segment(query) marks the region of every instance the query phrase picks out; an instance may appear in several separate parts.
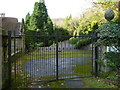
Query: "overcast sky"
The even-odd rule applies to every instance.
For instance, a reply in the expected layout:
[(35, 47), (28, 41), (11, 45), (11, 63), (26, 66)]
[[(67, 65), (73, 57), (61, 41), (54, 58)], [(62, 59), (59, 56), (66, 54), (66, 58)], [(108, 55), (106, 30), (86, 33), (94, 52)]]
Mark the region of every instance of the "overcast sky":
[[(46, 8), (47, 6), (49, 16), (52, 18), (65, 18), (65, 17), (70, 15), (70, 14), (74, 16), (79, 16), (82, 12), (88, 8), (90, 8), (92, 6), (91, 2), (88, 1), (90, 0), (45, 0)], [(6, 15), (4, 16), (9, 17), (15, 17), (19, 19), (20, 22), (22, 18), (26, 18), (25, 17), (28, 12), (32, 13), (34, 5), (35, 2), (40, 0), (1, 0), (0, 3), (0, 13), (5, 13)]]

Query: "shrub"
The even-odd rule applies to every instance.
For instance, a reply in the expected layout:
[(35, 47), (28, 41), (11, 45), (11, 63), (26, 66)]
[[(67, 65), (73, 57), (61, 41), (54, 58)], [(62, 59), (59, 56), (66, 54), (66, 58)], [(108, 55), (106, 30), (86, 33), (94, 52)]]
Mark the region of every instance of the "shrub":
[(80, 49), (82, 47), (80, 46), (85, 46), (91, 43), (91, 38), (87, 38), (89, 37), (85, 38), (80, 38), (80, 40), (75, 44), (75, 48)]
[(72, 38), (68, 41), (72, 44), (76, 46), (75, 47), (76, 49), (80, 49), (82, 47), (80, 46), (85, 46), (91, 43), (91, 38), (90, 37), (86, 37), (84, 38), (81, 37), (77, 38)]
[(76, 44), (78, 42), (79, 38), (73, 38), (73, 37), (69, 39), (69, 42), (72, 44)]
[(67, 30), (63, 28), (55, 27), (54, 35), (56, 35), (57, 32), (58, 39), (59, 43), (61, 41), (68, 40), (69, 39), (69, 35), (70, 35), (68, 31)]
[(111, 67), (120, 67), (120, 52), (107, 52), (103, 55), (106, 55), (103, 57), (109, 61), (107, 61), (108, 63), (107, 64)]

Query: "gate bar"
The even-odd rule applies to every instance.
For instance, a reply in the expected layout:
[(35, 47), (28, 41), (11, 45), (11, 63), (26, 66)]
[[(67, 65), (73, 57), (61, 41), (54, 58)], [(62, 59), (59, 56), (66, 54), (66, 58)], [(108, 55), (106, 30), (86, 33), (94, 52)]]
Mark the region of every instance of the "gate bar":
[(58, 34), (57, 36), (58, 33), (56, 31), (56, 80), (58, 80)]
[[(95, 46), (95, 77), (99, 76), (98, 75), (98, 61), (97, 63), (98, 59), (98, 46)], [(97, 33), (95, 33), (95, 42), (97, 42)]]
[(16, 83), (16, 32), (14, 30), (14, 69), (15, 81)]
[(10, 88), (11, 86), (11, 31), (8, 31), (8, 84)]

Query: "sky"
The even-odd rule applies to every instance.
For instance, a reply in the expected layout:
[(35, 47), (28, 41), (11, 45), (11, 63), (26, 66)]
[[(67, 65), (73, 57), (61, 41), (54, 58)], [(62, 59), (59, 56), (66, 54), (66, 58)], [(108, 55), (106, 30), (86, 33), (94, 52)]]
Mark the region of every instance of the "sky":
[[(45, 4), (47, 8), (48, 12), (48, 15), (52, 18), (50, 19), (57, 18), (64, 18), (70, 15), (70, 13), (73, 17), (80, 16), (81, 13), (85, 10), (91, 7), (92, 5), (92, 3), (88, 0), (45, 0)], [(25, 17), (28, 12), (31, 13), (32, 13), (34, 7), (34, 3), (37, 1), (40, 1), (38, 0), (0, 0), (0, 13), (5, 13), (5, 16), (8, 17), (13, 17), (18, 18), (18, 21), (21, 22), (22, 18), (26, 18)]]

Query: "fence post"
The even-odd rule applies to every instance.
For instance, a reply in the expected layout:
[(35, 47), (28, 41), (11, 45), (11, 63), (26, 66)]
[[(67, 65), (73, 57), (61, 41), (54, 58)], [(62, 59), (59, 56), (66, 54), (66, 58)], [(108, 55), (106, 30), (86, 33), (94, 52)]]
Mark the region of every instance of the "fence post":
[[(95, 77), (99, 76), (98, 75), (98, 46), (95, 46)], [(97, 42), (97, 33), (95, 33), (95, 42)]]
[(56, 31), (56, 80), (58, 80), (58, 33)]
[(11, 31), (8, 31), (8, 84), (11, 89)]

